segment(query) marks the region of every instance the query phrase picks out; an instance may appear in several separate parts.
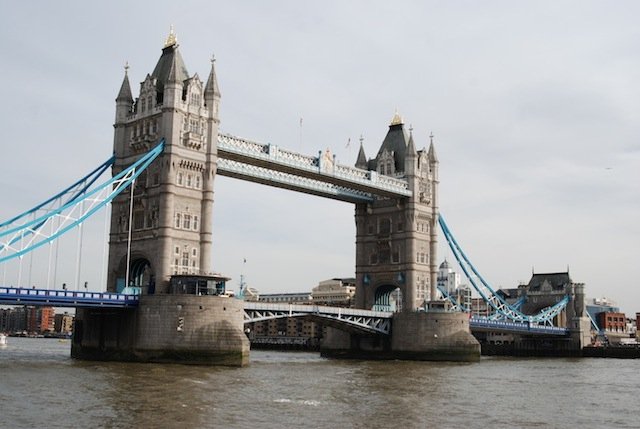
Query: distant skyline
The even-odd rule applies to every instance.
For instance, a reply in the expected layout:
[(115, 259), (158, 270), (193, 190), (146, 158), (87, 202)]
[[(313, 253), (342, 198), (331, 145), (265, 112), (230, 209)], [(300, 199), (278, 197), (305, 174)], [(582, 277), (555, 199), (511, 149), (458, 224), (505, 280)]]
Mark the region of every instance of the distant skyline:
[[(431, 132), (440, 164), (440, 210), (461, 245), (482, 274), (495, 287), (514, 287), (529, 280), (532, 273), (569, 271), (574, 281), (585, 283), (588, 297), (613, 299), (629, 316), (640, 309), (640, 223), (640, 55), (640, 3), (629, 1), (451, 2), (419, 1), (395, 2), (368, 1), (305, 3), (291, 1), (257, 2), (155, 2), (151, 5), (118, 1), (94, 4), (79, 1), (4, 3), (0, 10), (2, 76), (0, 113), (3, 140), (0, 161), (1, 219), (6, 219), (57, 192), (108, 158), (112, 151), (115, 101), (127, 61), (134, 97), (139, 91), (139, 83), (154, 69), (170, 26), (174, 27), (188, 72), (205, 80), (214, 53), (221, 94), (221, 131), (312, 155), (329, 148), (342, 164), (355, 164), (361, 134), (367, 156), (375, 157), (396, 108), (413, 131), (418, 149), (428, 146)], [(217, 176), (214, 210), (214, 268), (232, 278), (235, 289), (242, 273), (250, 286), (265, 293), (307, 291), (324, 279), (354, 276), (355, 230), (352, 205)], [(104, 217), (97, 218), (85, 233), (81, 277), (92, 286), (101, 283)], [(58, 283), (74, 281), (75, 251), (70, 247), (67, 264), (57, 272)], [(440, 234), (438, 261), (453, 258)]]

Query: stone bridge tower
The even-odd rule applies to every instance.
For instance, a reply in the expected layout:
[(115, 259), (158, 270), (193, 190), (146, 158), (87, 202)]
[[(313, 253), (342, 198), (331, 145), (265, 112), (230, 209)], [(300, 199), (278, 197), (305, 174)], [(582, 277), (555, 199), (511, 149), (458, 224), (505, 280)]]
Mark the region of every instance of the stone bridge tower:
[(396, 112), (390, 124), (388, 132), (375, 158), (367, 160), (361, 145), (356, 167), (371, 170), (380, 175), (406, 179), (413, 196), (402, 199), (378, 197), (372, 204), (357, 204), (355, 209), (356, 233), (356, 306), (360, 308), (398, 311), (402, 309), (411, 311), (423, 306), (436, 296), (437, 260), (436, 255), (438, 211), (438, 162), (432, 139), (428, 150), (416, 150), (411, 128), (406, 134), (402, 118)]
[(207, 82), (203, 83), (197, 74), (190, 77), (179, 50), (176, 36), (171, 30), (155, 68), (141, 83), (138, 97), (133, 99), (128, 76), (128, 65), (116, 102), (114, 149), (116, 160), (112, 174), (117, 174), (164, 138), (165, 142), (164, 153), (136, 180), (132, 204), (128, 189), (113, 201), (110, 230), (107, 290), (120, 290), (127, 285), (141, 287), (144, 293), (163, 293), (167, 291), (169, 277), (173, 274), (210, 274), (212, 270), (212, 225), (213, 189), (217, 160), (218, 113), (220, 97), (213, 60)]

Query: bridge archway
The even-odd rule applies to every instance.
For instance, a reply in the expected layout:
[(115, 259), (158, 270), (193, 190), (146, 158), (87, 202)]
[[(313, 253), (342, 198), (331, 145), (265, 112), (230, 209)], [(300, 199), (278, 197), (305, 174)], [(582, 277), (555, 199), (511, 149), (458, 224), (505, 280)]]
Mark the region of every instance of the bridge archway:
[(146, 289), (147, 293), (152, 294), (155, 290), (154, 278), (151, 263), (145, 258), (139, 258), (132, 261), (129, 272), (129, 286), (140, 287), (138, 288)]
[(374, 302), (372, 310), (376, 311), (395, 312), (401, 311), (403, 306), (403, 294), (401, 288), (392, 284), (385, 284), (377, 287), (374, 293)]

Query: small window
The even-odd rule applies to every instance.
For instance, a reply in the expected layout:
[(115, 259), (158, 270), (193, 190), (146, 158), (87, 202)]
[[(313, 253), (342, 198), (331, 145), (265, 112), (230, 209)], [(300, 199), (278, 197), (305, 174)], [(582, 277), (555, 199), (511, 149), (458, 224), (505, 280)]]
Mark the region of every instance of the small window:
[(186, 229), (190, 229), (191, 227), (191, 215), (187, 214), (184, 214), (183, 219), (183, 228)]
[(194, 216), (193, 219), (193, 228), (194, 230), (198, 230), (199, 225), (198, 224), (198, 216)]
[(191, 174), (187, 174), (186, 177), (186, 187), (191, 187), (192, 185), (192, 176)]
[(177, 185), (182, 186), (183, 182), (183, 174), (182, 172), (178, 172), (177, 175)]
[(175, 226), (176, 228), (180, 228), (181, 226), (181, 222), (182, 218), (180, 213), (177, 213), (176, 215), (176, 219)]
[(179, 254), (180, 253), (180, 249), (179, 246), (175, 246), (174, 252), (175, 254)]

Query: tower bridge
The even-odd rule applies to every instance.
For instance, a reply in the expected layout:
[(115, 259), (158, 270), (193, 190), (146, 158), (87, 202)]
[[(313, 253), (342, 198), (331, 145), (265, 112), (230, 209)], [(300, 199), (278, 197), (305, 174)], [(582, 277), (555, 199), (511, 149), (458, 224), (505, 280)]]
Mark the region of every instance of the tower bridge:
[[(97, 187), (91, 174), (54, 198), (0, 225), (0, 262), (19, 258), (74, 228), (106, 204), (111, 204), (106, 292), (115, 296), (132, 290), (141, 291), (133, 309), (103, 311), (99, 306), (79, 305), (71, 356), (86, 359), (177, 361), (242, 365), (248, 361), (249, 345), (242, 326), (246, 321), (267, 317), (302, 316), (320, 319), (329, 327), (322, 349), (328, 355), (420, 359), (478, 360), (480, 346), (470, 333), (470, 321), (466, 313), (450, 311), (451, 303), (437, 298), (437, 243), (439, 226), (462, 265), (477, 274), (441, 218), (438, 205), (439, 163), (432, 136), (426, 149), (418, 150), (411, 129), (405, 130), (403, 119), (396, 112), (376, 156), (368, 159), (361, 144), (355, 166), (340, 165), (329, 151), (310, 156), (219, 132), (220, 91), (213, 59), (206, 82), (187, 72), (174, 32), (170, 33), (154, 70), (140, 83), (139, 95), (134, 99), (127, 66), (117, 98), (114, 131), (114, 157), (102, 166), (112, 168), (113, 178)], [(175, 276), (201, 276), (204, 280), (212, 276), (214, 180), (217, 174), (347, 202), (354, 205), (356, 229), (356, 309), (275, 309), (208, 294), (176, 294), (170, 283)], [(491, 322), (497, 330), (509, 323), (549, 322), (551, 311), (543, 309), (535, 321), (500, 299), (485, 281), (473, 286), (504, 320)], [(563, 312), (573, 346), (583, 344), (581, 304), (574, 293), (553, 311)], [(399, 294), (403, 311), (399, 313), (374, 311), (387, 309), (391, 293)], [(21, 292), (7, 289), (7, 296)], [(566, 331), (545, 334), (568, 335)]]

